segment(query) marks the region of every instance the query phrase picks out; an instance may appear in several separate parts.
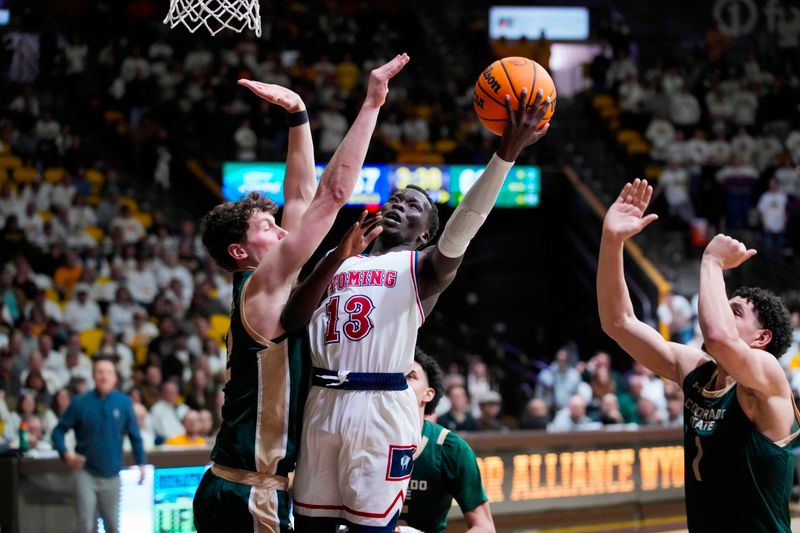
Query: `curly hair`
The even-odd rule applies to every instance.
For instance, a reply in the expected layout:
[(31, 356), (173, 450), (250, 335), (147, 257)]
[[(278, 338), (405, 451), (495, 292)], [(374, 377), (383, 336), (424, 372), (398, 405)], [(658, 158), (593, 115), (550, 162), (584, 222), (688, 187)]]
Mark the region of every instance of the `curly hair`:
[(235, 271), (237, 266), (235, 261), (228, 252), (228, 245), (247, 242), (247, 232), (251, 216), (254, 211), (262, 211), (274, 215), (279, 208), (276, 203), (254, 191), (244, 198), (235, 202), (228, 202), (218, 205), (203, 217), (200, 227), (203, 243), (210, 255), (220, 267), (230, 272)]
[(752, 303), (756, 313), (756, 317), (759, 321), (762, 327), (771, 331), (772, 337), (770, 344), (766, 346), (766, 350), (777, 358), (781, 357), (791, 345), (792, 337), (792, 331), (790, 315), (788, 309), (780, 298), (771, 292), (760, 288), (750, 287), (742, 287), (734, 291), (733, 296), (739, 296)]
[(444, 375), (441, 368), (434, 358), (427, 354), (418, 347), (415, 349), (415, 356), (414, 360), (421, 366), (426, 375), (428, 381), (429, 387), (434, 390), (434, 396), (432, 400), (425, 405), (424, 412), (427, 415), (433, 414), (435, 409), (444, 393), (443, 384)]
[(429, 234), (429, 239), (428, 244), (431, 244), (435, 239), (438, 233), (440, 223), (439, 220), (438, 207), (426, 191), (422, 188), (416, 185), (411, 184), (406, 186), (406, 189), (411, 189), (422, 193), (428, 201), (431, 207), (429, 214), (427, 230)]

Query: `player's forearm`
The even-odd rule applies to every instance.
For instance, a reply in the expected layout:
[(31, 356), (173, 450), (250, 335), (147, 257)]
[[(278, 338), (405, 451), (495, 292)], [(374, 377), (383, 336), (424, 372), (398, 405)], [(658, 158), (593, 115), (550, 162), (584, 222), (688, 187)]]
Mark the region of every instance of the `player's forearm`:
[(467, 193), (448, 221), (438, 243), (438, 248), (445, 257), (453, 258), (463, 256), (470, 242), (484, 222), (495, 203), (507, 175), (513, 164), (502, 157), (498, 153), (493, 156), (481, 176)]
[(602, 328), (609, 336), (616, 339), (615, 334), (624, 326), (626, 319), (636, 318), (624, 275), (624, 264), (623, 260), (624, 248), (624, 239), (604, 233), (601, 240), (597, 271), (597, 290), (598, 310)]
[(339, 206), (343, 206), (351, 195), (361, 171), (371, 138), (375, 128), (380, 108), (365, 104), (326, 167), (319, 185), (318, 194), (321, 192), (329, 194)]
[(301, 283), (293, 291), (282, 313), (281, 322), (285, 330), (290, 332), (299, 330), (309, 323), (324, 294), (331, 280), (344, 261), (340, 258), (336, 257), (334, 253), (330, 253), (317, 265), (312, 273)]
[(698, 317), (704, 340), (711, 345), (721, 342), (730, 342), (739, 338), (733, 313), (729, 304), (725, 286), (722, 267), (717, 260), (711, 257), (704, 256), (701, 265), (698, 308)]
[(316, 187), (316, 174), (314, 160), (314, 147), (309, 122), (301, 125), (289, 128), (288, 149), (284, 187), (284, 199), (286, 204), (292, 201), (304, 202), (307, 206), (312, 200)]

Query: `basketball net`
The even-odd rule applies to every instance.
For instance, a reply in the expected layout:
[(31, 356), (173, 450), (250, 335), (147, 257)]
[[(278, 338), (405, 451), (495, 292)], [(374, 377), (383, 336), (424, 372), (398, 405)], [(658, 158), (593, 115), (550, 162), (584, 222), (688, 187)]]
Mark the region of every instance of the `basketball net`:
[(173, 28), (182, 23), (192, 34), (202, 26), (206, 27), (212, 36), (227, 28), (240, 33), (246, 28), (255, 31), (256, 36), (261, 37), (261, 25), (259, 0), (171, 0), (169, 12), (163, 22)]

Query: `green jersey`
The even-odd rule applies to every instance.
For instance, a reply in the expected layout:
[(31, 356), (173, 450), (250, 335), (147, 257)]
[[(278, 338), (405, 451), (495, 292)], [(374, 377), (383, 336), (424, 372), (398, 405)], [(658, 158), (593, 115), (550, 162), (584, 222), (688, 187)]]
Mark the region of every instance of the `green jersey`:
[(222, 409), (222, 422), (211, 457), (214, 462), (224, 466), (274, 475), (285, 476), (294, 469), (298, 446), (302, 405), (307, 389), (309, 369), (302, 355), (304, 339), (282, 338), (267, 340), (258, 335), (248, 322), (244, 314), (244, 289), (253, 272), (234, 272), (234, 286), (230, 328), (227, 335), (228, 350), (227, 379), (224, 389), (225, 400)]
[(470, 511), (487, 501), (475, 455), (467, 443), (460, 437), (447, 429), (426, 420), (423, 425), (421, 441), (413, 463), (413, 471), (399, 524), (405, 524), (428, 533), (447, 532), (447, 516), (454, 497), (463, 512)]
[(712, 360), (687, 374), (683, 384), (685, 398), (684, 411), (685, 485), (688, 526), (690, 531), (706, 533), (739, 531), (751, 533), (768, 532), (791, 532), (789, 504), (794, 472), (794, 460), (789, 443), (796, 437), (796, 433), (784, 440), (789, 442), (776, 443), (762, 434), (746, 415), (738, 402), (736, 385), (720, 391), (709, 391), (705, 388), (715, 377), (717, 366)]

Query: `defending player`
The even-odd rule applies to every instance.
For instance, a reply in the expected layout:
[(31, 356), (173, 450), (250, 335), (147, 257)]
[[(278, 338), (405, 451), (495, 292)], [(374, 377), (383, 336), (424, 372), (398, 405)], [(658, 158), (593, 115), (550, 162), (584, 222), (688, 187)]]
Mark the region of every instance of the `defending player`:
[[(282, 317), (288, 331), (308, 324), (313, 366), (312, 386), (304, 415), (302, 444), (294, 486), (296, 529), (315, 533), (332, 529), (335, 518), (344, 517), (351, 531), (392, 531), (400, 512), (411, 472), (413, 452), (418, 442), (420, 422), (416, 398), (404, 379), (412, 367), (417, 331), (443, 291), (453, 280), (467, 247), (492, 208), (507, 173), (523, 148), (544, 137), (548, 127), (536, 128), (551, 105), (539, 91), (530, 109), (512, 110), (507, 100), (511, 119), (498, 150), (483, 173), (450, 218), (437, 245), (417, 252), (435, 238), (439, 219), (434, 204), (423, 190), (413, 187), (397, 191), (381, 209), (383, 230), (376, 240), (371, 255), (351, 257), (343, 261), (338, 254), (329, 254), (294, 292)], [(528, 101), (524, 91), (520, 101)]]
[(255, 194), (237, 202), (219, 205), (203, 218), (203, 242), (218, 265), (234, 273), (234, 287), (230, 329), (227, 334), (228, 363), (222, 424), (211, 457), (214, 462), (201, 481), (194, 499), (195, 526), (199, 532), (242, 531), (272, 532), (289, 531), (290, 500), (287, 495), (288, 473), (293, 470), (297, 450), (296, 429), (297, 402), (302, 371), (300, 355), (291, 351), (279, 316), (300, 270), (322, 240), (355, 186), (381, 106), (385, 102), (389, 80), (405, 66), (409, 59), (404, 53), (371, 73), (366, 98), (359, 115), (329, 163), (316, 190), (312, 140), (304, 104), (297, 94), (278, 86), (248, 81), (239, 82), (266, 100), (285, 108), (290, 129), (284, 200), (283, 228), (275, 223), (276, 204)]
[(789, 347), (791, 334), (789, 313), (778, 297), (762, 289), (740, 288), (728, 300), (722, 271), (737, 267), (754, 254), (741, 243), (725, 235), (717, 235), (706, 248), (701, 263), (699, 301), (699, 320), (705, 343), (703, 350), (665, 341), (657, 332), (636, 318), (624, 279), (623, 264), (623, 244), (658, 217), (654, 215), (643, 216), (652, 195), (652, 187), (638, 179), (626, 185), (605, 216), (597, 277), (599, 313), (604, 331), (637, 360), (661, 376), (682, 385), (685, 396), (684, 413), (685, 479), (688, 525), (691, 532), (790, 532), (789, 501), (795, 464), (789, 443), (796, 439), (798, 414), (789, 384), (777, 359)]
[[(447, 516), (454, 497), (461, 508), (469, 533), (491, 533), (495, 531), (490, 506), (483, 489), (480, 472), (474, 453), (466, 442), (456, 434), (437, 424), (424, 420), (422, 427), (422, 436), (414, 458), (414, 468), (400, 522), (399, 533), (412, 533), (418, 531), (429, 533), (445, 533), (447, 529)], [(419, 406), (420, 418), (433, 413), (443, 393), (442, 370), (433, 358), (417, 348), (412, 370), (406, 377), (409, 385), (414, 392)]]

